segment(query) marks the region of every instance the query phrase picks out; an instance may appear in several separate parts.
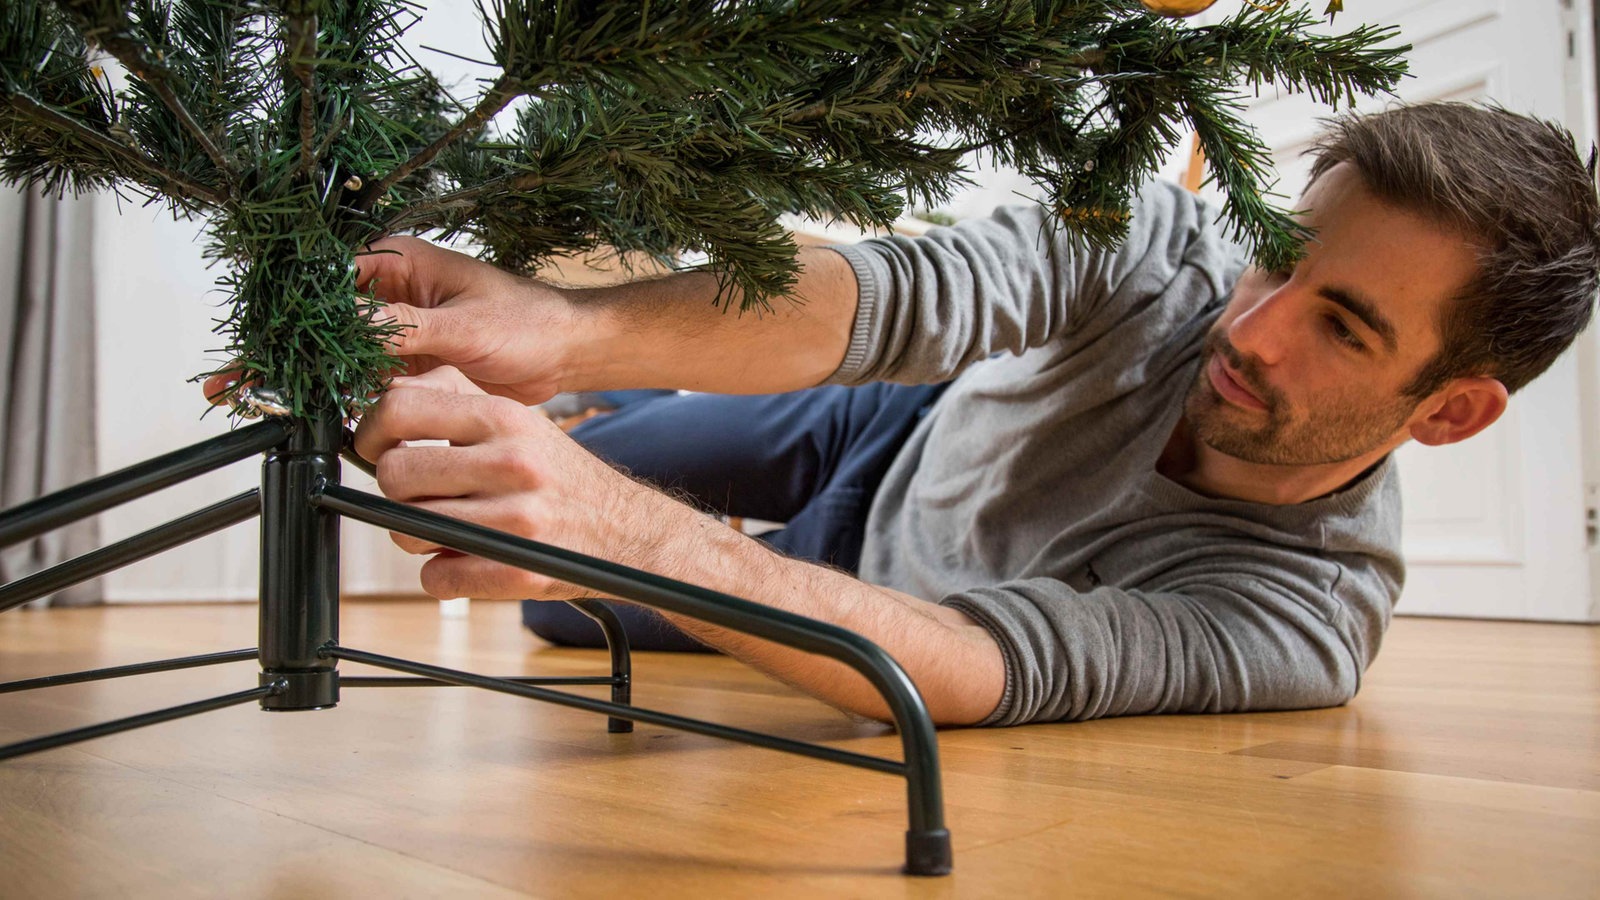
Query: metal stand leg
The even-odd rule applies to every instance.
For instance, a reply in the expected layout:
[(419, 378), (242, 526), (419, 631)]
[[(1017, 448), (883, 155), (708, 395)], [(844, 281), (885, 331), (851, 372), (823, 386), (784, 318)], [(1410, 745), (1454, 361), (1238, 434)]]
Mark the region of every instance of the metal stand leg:
[[(2, 760), (255, 700), (268, 710), (309, 710), (336, 706), (341, 682), (350, 686), (457, 685), (494, 690), (606, 714), (610, 732), (630, 732), (635, 720), (901, 776), (907, 781), (906, 873), (941, 876), (951, 869), (950, 838), (944, 826), (936, 737), (922, 699), (902, 669), (882, 649), (852, 632), (733, 597), (408, 507), (339, 486), (339, 451), (346, 435), (336, 410), (314, 421), (269, 420), (0, 513), (0, 548), (271, 447), (263, 463), (261, 488), (0, 588), (0, 611), (257, 514), (263, 518), (259, 649), (226, 652), (0, 683), (1, 693), (258, 658), (263, 670), (256, 688), (2, 746)], [(867, 678), (885, 699), (902, 737), (903, 763), (640, 708), (631, 704), (631, 660), (626, 633), (612, 609), (595, 600), (572, 604), (599, 624), (608, 641), (610, 677), (550, 678), (493, 678), (338, 647), (339, 519), (342, 515), (637, 602), (844, 662)], [(339, 659), (405, 672), (411, 677), (339, 677)], [(551, 690), (542, 685), (608, 684), (610, 702)]]
[[(936, 735), (921, 696), (902, 668), (878, 646), (851, 631), (735, 597), (432, 513), (326, 482), (312, 495), (311, 504), (351, 518), (618, 597), (680, 614), (843, 662), (862, 674), (881, 693), (902, 737), (910, 823), (906, 835), (906, 872), (920, 875), (946, 874), (951, 868), (950, 838), (944, 824)], [(402, 660), (384, 659), (383, 665), (420, 675), (560, 702), (549, 695), (565, 696), (531, 687), (511, 691), (487, 678), (477, 682), (424, 670)], [(373, 658), (329, 647), (329, 655), (369, 663)], [(636, 709), (626, 715), (637, 721), (662, 721)], [(614, 706), (584, 706), (618, 716)], [(669, 727), (697, 730), (679, 719)]]
[(257, 650), (247, 649), (128, 665), (0, 683), (0, 693), (18, 692), (56, 686), (166, 671), (228, 663), (256, 658)]
[(330, 657), (416, 675), (422, 680), (486, 689), (592, 712), (629, 716), (641, 722), (739, 742), (837, 763), (845, 764), (896, 775), (906, 775), (906, 763), (788, 739), (662, 712), (634, 707), (625, 708), (603, 700), (555, 691), (522, 682), (479, 675), (344, 647), (330, 647), (325, 651)]
[(55, 748), (104, 736), (261, 699), (287, 690), (287, 683), (281, 680), (244, 691), (133, 716), (11, 744), (0, 748), (0, 760)]
[[(353, 687), (450, 687), (462, 685), (454, 681), (445, 681), (424, 677), (364, 676), (349, 676), (341, 673), (339, 680), (341, 689)], [(613, 685), (616, 679), (606, 676), (552, 677), (500, 676), (494, 680), (523, 685)]]
[[(631, 704), (631, 663), (630, 648), (623, 624), (613, 610), (601, 602), (593, 600), (577, 600), (569, 603), (600, 626), (606, 640), (612, 667), (612, 702), (625, 707)], [(612, 716), (608, 718), (608, 733), (632, 733), (633, 721)]]
[(254, 489), (181, 518), (7, 584), (0, 586), (0, 613), (151, 556), (251, 518), (259, 513), (258, 491)]
[(0, 547), (5, 547), (160, 489), (257, 454), (279, 444), (294, 427), (286, 421), (275, 419), (254, 424), (215, 438), (91, 480), (20, 505), (0, 514)]

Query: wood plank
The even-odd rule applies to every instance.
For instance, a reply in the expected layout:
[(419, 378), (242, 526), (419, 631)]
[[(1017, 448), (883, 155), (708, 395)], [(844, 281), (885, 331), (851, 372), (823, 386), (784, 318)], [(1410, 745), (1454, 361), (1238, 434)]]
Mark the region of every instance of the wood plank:
[(523, 897), (474, 875), (342, 835), (84, 753), (60, 751), (0, 766), (0, 815), (5, 839), (0, 841), (0, 896), (32, 898), (278, 896), (356, 896), (433, 897), (442, 896)]
[[(0, 896), (333, 896), (609, 896), (646, 889), (654, 896), (893, 897), (1120, 895), (1596, 896), (1600, 839), (1600, 628), (1402, 619), (1360, 696), (1348, 708), (1266, 714), (1149, 718), (940, 733), (948, 813), (958, 868), (949, 879), (909, 879), (898, 874), (906, 812), (904, 782), (892, 777), (644, 725), (631, 735), (607, 735), (603, 717), (498, 694), (458, 688), (347, 689), (336, 710), (267, 716), (249, 707), (229, 709), (0, 764)], [(23, 611), (0, 617), (0, 679), (246, 646), (255, 640), (251, 606), (190, 606)], [(635, 699), (648, 706), (896, 758), (900, 740), (884, 725), (854, 721), (720, 656), (637, 653)], [(346, 645), (489, 673), (573, 675), (604, 672), (603, 653), (549, 648), (519, 629), (514, 604), (478, 602), (467, 621), (439, 620), (434, 603), (346, 603), (341, 638)], [(0, 697), (0, 741), (244, 688), (255, 682), (254, 664), (244, 663)]]

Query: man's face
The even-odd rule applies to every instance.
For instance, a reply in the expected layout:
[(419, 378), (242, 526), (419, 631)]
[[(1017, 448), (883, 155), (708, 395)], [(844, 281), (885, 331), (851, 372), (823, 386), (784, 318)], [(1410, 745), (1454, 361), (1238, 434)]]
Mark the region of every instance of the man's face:
[(1383, 204), (1368, 191), (1354, 167), (1342, 163), (1328, 170), (1303, 196), (1301, 221), (1315, 231), (1293, 271), (1270, 273), (1252, 267), (1240, 278), (1228, 307), (1207, 336), (1201, 371), (1186, 400), (1185, 414), (1197, 438), (1214, 449), (1249, 462), (1282, 465), (1315, 465), (1343, 462), (1404, 441), (1421, 399), (1403, 397), (1401, 390), (1441, 346), (1436, 323), (1442, 307), (1476, 274), (1475, 250), (1468, 241), (1413, 214)]

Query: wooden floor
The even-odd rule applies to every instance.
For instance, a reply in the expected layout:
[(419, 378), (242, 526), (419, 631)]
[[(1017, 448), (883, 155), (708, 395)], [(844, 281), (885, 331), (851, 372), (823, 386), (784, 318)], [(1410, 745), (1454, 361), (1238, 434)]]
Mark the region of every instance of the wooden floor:
[[(464, 688), (347, 690), (337, 710), (271, 715), (243, 706), (0, 763), (0, 897), (340, 897), (990, 897), (1133, 896), (1600, 897), (1600, 628), (1400, 619), (1358, 699), (1346, 708), (1297, 713), (1135, 719), (941, 734), (944, 781), (957, 870), (947, 879), (909, 879), (898, 874), (905, 818), (903, 782), (892, 777), (642, 725), (634, 735), (609, 735), (596, 715)], [(254, 607), (227, 605), (12, 612), (0, 617), (0, 680), (254, 645)], [(724, 658), (636, 654), (638, 703), (875, 754), (898, 755), (898, 741), (881, 726), (855, 723)], [(346, 604), (342, 644), (496, 674), (601, 674), (599, 653), (547, 649), (518, 629), (515, 605), (476, 602), (469, 620), (441, 621), (433, 603)], [(255, 685), (252, 662), (0, 696), (0, 743)]]

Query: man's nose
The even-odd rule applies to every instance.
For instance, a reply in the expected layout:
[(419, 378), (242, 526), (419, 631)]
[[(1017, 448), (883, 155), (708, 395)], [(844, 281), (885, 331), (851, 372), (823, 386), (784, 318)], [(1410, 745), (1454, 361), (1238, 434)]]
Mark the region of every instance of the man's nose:
[(1263, 366), (1276, 365), (1286, 357), (1292, 339), (1295, 302), (1290, 286), (1286, 284), (1266, 295), (1258, 302), (1247, 309), (1229, 324), (1227, 334), (1229, 341), (1240, 354), (1256, 357)]

